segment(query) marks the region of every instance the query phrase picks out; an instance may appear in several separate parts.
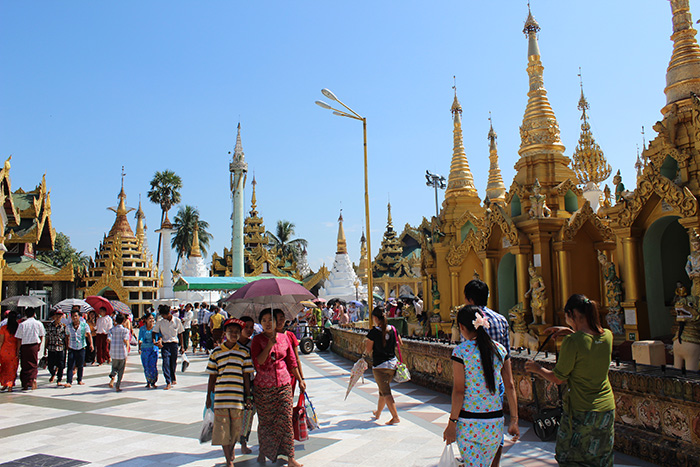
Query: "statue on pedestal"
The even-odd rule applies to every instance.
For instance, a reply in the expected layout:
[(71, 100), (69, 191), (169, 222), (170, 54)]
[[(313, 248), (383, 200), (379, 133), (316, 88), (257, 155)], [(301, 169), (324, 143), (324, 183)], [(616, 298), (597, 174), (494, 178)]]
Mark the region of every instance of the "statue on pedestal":
[(624, 320), (621, 303), (622, 299), (622, 283), (617, 274), (614, 263), (608, 259), (606, 255), (601, 251), (598, 255), (598, 259), (602, 267), (605, 287), (605, 292), (608, 304), (608, 312), (606, 319), (609, 327), (613, 334), (618, 335), (624, 335)]
[(533, 316), (533, 324), (538, 324), (538, 318), (539, 320), (539, 324), (545, 324), (545, 316), (547, 303), (548, 301), (545, 294), (546, 288), (542, 276), (537, 273), (531, 261), (528, 268), (530, 279), (530, 289), (526, 292), (525, 297), (531, 296), (531, 301), (530, 303)]
[(539, 342), (537, 336), (530, 331), (525, 320), (525, 315), (526, 311), (523, 303), (520, 302), (509, 310), (509, 314), (512, 324), (512, 332), (510, 334), (510, 346), (514, 348), (528, 348), (536, 352), (539, 347)]
[(530, 208), (528, 212), (530, 218), (545, 218), (551, 216), (551, 209), (547, 207), (546, 202), (546, 196), (541, 193), (541, 187), (540, 183), (538, 179), (536, 179), (532, 189), (533, 195), (529, 196), (530, 202)]
[(608, 185), (606, 183), (604, 190), (603, 189), (604, 197), (604, 198), (602, 202), (602, 207), (605, 208), (609, 208), (612, 206), (611, 191)]

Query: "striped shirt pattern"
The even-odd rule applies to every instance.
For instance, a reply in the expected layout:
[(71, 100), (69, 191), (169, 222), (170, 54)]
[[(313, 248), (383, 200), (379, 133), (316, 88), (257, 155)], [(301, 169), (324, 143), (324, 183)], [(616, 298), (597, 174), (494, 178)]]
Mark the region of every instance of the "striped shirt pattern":
[(247, 347), (237, 344), (230, 348), (226, 348), (225, 344), (221, 344), (211, 352), (206, 372), (211, 375), (217, 375), (215, 387), (214, 409), (244, 409), (244, 373), (252, 374), (254, 370), (250, 352)]

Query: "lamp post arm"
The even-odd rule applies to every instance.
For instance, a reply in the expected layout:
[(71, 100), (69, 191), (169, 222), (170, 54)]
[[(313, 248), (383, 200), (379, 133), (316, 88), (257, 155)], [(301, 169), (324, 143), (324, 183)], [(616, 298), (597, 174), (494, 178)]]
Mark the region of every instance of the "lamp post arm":
[(336, 98), (336, 101), (344, 107), (350, 112), (357, 117), (358, 120), (363, 120), (364, 122), (364, 118), (360, 116), (360, 115), (345, 104), (343, 102)]

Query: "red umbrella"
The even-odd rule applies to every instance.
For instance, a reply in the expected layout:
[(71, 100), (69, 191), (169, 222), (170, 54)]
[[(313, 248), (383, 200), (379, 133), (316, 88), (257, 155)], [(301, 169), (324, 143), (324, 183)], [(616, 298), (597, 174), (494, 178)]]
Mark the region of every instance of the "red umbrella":
[(110, 301), (103, 297), (99, 296), (89, 296), (84, 299), (89, 305), (93, 307), (93, 309), (99, 312), (100, 308), (105, 308), (109, 315), (113, 314), (114, 309)]
[(302, 285), (292, 281), (282, 278), (271, 278), (269, 279), (263, 279), (252, 282), (246, 285), (227, 298), (226, 301), (234, 305), (241, 305), (249, 313), (258, 308), (267, 306), (282, 308), (291, 320), (295, 317), (292, 308), (301, 301), (315, 298), (315, 296)]

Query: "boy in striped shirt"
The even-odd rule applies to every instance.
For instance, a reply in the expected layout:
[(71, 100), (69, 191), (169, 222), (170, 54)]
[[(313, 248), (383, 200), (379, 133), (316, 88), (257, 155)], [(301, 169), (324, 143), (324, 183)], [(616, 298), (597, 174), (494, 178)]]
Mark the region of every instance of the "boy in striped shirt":
[[(251, 408), (252, 404), (250, 377), (254, 370), (250, 353), (247, 347), (237, 344), (244, 323), (234, 317), (225, 321), (223, 325), (224, 342), (214, 348), (210, 355), (206, 371), (209, 375), (206, 403), (207, 409), (213, 406), (215, 417), (212, 436), (212, 445), (221, 445), (226, 459), (226, 467), (233, 467), (235, 456), (234, 452), (235, 442), (240, 438), (244, 408)], [(210, 399), (214, 392), (214, 402)]]

